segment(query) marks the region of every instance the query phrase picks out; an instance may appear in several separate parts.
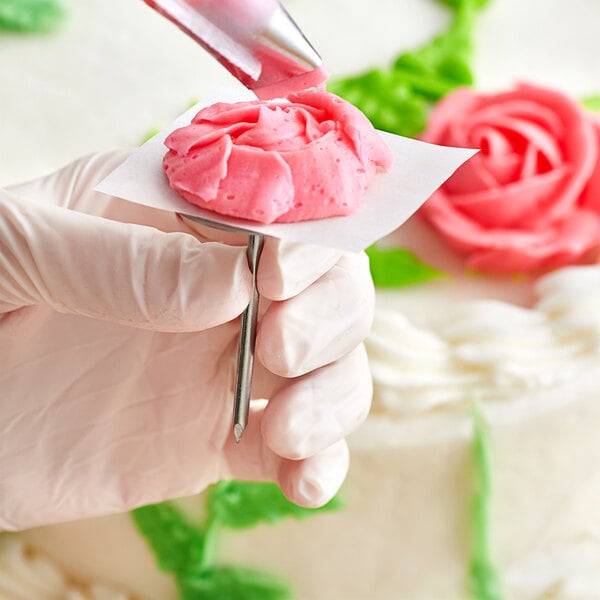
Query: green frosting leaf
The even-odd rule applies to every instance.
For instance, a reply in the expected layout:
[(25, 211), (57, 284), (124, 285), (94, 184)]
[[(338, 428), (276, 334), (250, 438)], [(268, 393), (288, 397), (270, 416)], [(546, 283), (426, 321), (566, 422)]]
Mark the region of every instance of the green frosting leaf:
[[(451, 7), (457, 9), (468, 2), (464, 0), (437, 0)], [(478, 8), (482, 8), (489, 4), (490, 0), (475, 0), (474, 4)]]
[(158, 564), (161, 570), (178, 575), (196, 570), (204, 563), (204, 536), (201, 531), (188, 522), (179, 509), (167, 502), (150, 505), (133, 510), (131, 514), (135, 524), (140, 532), (146, 539), (154, 553)]
[(409, 137), (413, 137), (425, 129), (427, 122), (427, 116), (428, 106), (424, 99), (413, 92), (409, 83), (403, 75), (391, 70), (386, 71), (377, 69), (364, 74), (342, 80), (334, 80), (328, 85), (328, 89), (360, 109), (377, 129), (390, 132)]
[(0, 0), (0, 30), (21, 33), (42, 33), (50, 31), (57, 27), (66, 17), (66, 12), (62, 4), (59, 0)]
[(207, 507), (210, 517), (228, 528), (241, 529), (252, 527), (260, 523), (274, 524), (286, 517), (302, 519), (323, 511), (338, 510), (343, 504), (337, 496), (324, 506), (318, 509), (309, 509), (301, 507), (287, 500), (277, 485), (272, 483), (235, 481), (223, 481), (212, 487), (207, 503)]
[(202, 570), (198, 573), (188, 575), (179, 581), (182, 600), (288, 600), (292, 598), (292, 594), (288, 585), (280, 579), (268, 574), (248, 569), (229, 567), (220, 567)]
[(188, 522), (180, 510), (168, 502), (139, 508), (131, 512), (135, 524), (152, 549), (161, 570), (172, 573), (176, 579), (182, 600), (285, 600), (292, 597), (290, 589), (283, 581), (269, 574), (243, 568), (215, 566), (216, 550), (221, 527), (244, 528), (263, 522), (274, 523), (287, 516), (303, 518), (322, 510), (333, 510), (341, 507), (341, 501), (336, 498), (321, 509), (304, 509), (288, 501), (275, 484), (231, 481), (226, 481), (217, 484), (211, 488), (206, 503), (207, 515), (202, 527), (197, 527)]
[(387, 248), (374, 245), (366, 249), (370, 264), (371, 274), (376, 287), (401, 287), (445, 277), (444, 273), (424, 263), (412, 252), (403, 248)]
[(593, 96), (587, 97), (581, 100), (584, 107), (589, 110), (596, 112), (600, 112), (600, 95)]
[(478, 11), (486, 4), (486, 0), (448, 0), (443, 2), (455, 10), (455, 14), (449, 29), (416, 50), (399, 54), (390, 69), (375, 69), (360, 75), (331, 81), (327, 88), (358, 107), (370, 120), (376, 128), (400, 135), (414, 137), (425, 129), (429, 110), (432, 104), (459, 86), (472, 85), (473, 77), (471, 66), (473, 51), (473, 35)]
[(457, 86), (470, 85), (474, 82), (470, 66), (473, 53), (472, 35), (474, 30), (476, 13), (475, 0), (468, 2), (461, 2), (456, 11), (455, 17), (449, 29), (419, 49), (412, 52), (401, 54), (394, 63), (394, 70), (408, 79), (417, 75), (412, 85), (414, 92), (432, 100), (437, 100)]
[(470, 569), (470, 581), (473, 600), (502, 600), (502, 596), (499, 576), (493, 561), (491, 549), (491, 521), (490, 514), (492, 494), (491, 451), (491, 438), (481, 415), (476, 409), (473, 416), (473, 423), (474, 427), (472, 453), (475, 478), (475, 489), (472, 508), (472, 543)]
[[(248, 569), (228, 567), (215, 567), (207, 563), (210, 552), (205, 552), (207, 541), (201, 530), (188, 523), (180, 511), (169, 502), (137, 508), (132, 513), (135, 524), (151, 546), (160, 568), (175, 575), (182, 600), (286, 600), (291, 597), (290, 588), (281, 580), (271, 575)], [(209, 530), (216, 531), (209, 523), (206, 529), (206, 537)]]

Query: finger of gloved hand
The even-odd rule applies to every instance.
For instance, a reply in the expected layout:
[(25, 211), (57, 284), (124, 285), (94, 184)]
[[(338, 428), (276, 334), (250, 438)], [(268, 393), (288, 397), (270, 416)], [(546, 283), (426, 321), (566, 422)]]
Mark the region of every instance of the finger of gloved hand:
[[(259, 293), (269, 300), (285, 300), (300, 293), (323, 275), (337, 263), (343, 252), (334, 248), (304, 244), (266, 236), (263, 249), (260, 257), (257, 279)], [(199, 239), (235, 245), (248, 245), (248, 234), (230, 232), (209, 227), (203, 224), (197, 223), (188, 218), (182, 217), (183, 223), (195, 231)]]
[(364, 253), (344, 253), (334, 267), (300, 294), (284, 301), (271, 303), (259, 325), (256, 344), (257, 359), (270, 371), (284, 377), (296, 377), (339, 359), (363, 341), (370, 329), (374, 310), (374, 289), (369, 270), (368, 259)]
[(262, 432), (266, 445), (278, 455), (294, 460), (303, 459), (324, 450), (356, 429), (366, 418), (370, 407), (372, 395), (372, 382), (366, 352), (362, 344), (353, 351), (336, 362), (296, 379), (274, 393), (265, 411), (262, 421)]
[(115, 150), (107, 152), (94, 154), (82, 158), (67, 165), (61, 169), (45, 176), (7, 188), (14, 195), (34, 201), (60, 206), (90, 215), (99, 216), (119, 222), (150, 226), (165, 232), (176, 232), (189, 233), (204, 241), (179, 215), (170, 211), (157, 209), (117, 198), (95, 191), (96, 186), (129, 157), (131, 150)]
[(281, 301), (295, 296), (306, 289), (331, 269), (340, 259), (344, 252), (336, 249), (322, 246), (309, 245), (273, 238), (267, 238), (261, 255), (257, 277), (258, 287), (261, 294), (271, 300)]
[[(11, 186), (6, 190), (13, 194), (30, 200), (62, 207), (93, 215), (104, 216), (104, 207), (108, 203), (110, 196), (93, 191), (97, 184), (105, 178), (125, 161), (131, 153), (131, 150), (122, 149), (88, 155), (70, 163), (59, 169), (45, 176)], [(120, 200), (119, 202), (125, 206), (130, 203)]]
[(291, 501), (301, 506), (309, 508), (317, 508), (325, 504), (334, 497), (339, 490), (347, 475), (349, 467), (349, 450), (345, 440), (340, 440), (325, 450), (306, 459), (297, 461), (283, 461), (278, 476), (278, 483), (285, 496)]
[[(94, 192), (94, 188), (130, 155), (131, 150), (115, 150), (109, 152), (94, 154), (78, 160), (49, 175), (11, 187), (9, 191), (19, 196), (41, 202), (54, 204), (92, 215), (103, 216), (113, 220), (152, 226), (164, 231), (180, 231), (193, 234), (202, 241), (215, 241), (231, 245), (247, 245), (248, 234), (228, 232), (206, 226), (167, 211), (161, 211)], [(303, 244), (267, 237), (259, 266), (258, 279), (259, 290), (267, 298), (273, 300), (283, 300), (298, 294), (320, 277), (336, 263), (342, 252), (331, 248)]]
[(119, 223), (110, 220), (78, 213), (64, 208), (17, 198), (6, 192), (0, 195), (0, 307), (7, 309), (36, 304), (46, 303), (58, 311), (105, 319), (118, 323), (162, 331), (198, 331), (229, 321), (241, 313), (249, 301), (251, 290), (251, 279), (243, 249), (214, 244), (203, 244), (190, 235), (178, 233), (164, 233), (149, 227)]
[(221, 477), (257, 481), (274, 481), (280, 486), (285, 496), (293, 502), (306, 507), (318, 507), (329, 501), (339, 489), (345, 478), (349, 467), (349, 452), (345, 440), (340, 440), (322, 451), (302, 460), (289, 460), (274, 453), (265, 443), (261, 433), (261, 421), (265, 403), (253, 403), (248, 426), (239, 444), (230, 438), (224, 450), (225, 465)]

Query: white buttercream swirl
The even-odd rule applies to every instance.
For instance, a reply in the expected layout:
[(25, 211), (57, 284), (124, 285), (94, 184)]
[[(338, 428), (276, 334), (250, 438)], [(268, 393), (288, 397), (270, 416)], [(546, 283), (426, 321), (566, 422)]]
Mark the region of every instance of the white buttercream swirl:
[(18, 536), (4, 535), (0, 538), (0, 599), (5, 600), (133, 600), (133, 596), (127, 593), (116, 590), (109, 586), (93, 583), (84, 586), (75, 584), (55, 565), (48, 559), (36, 553), (30, 552)]
[(414, 325), (400, 311), (377, 309), (373, 327), (367, 343), (375, 390), (375, 410), (399, 412), (425, 409), (467, 400), (499, 400), (554, 387), (572, 379), (595, 362), (600, 355), (600, 265), (564, 268), (542, 278), (535, 288), (540, 300), (530, 309), (495, 300), (473, 300), (458, 304), (443, 324), (428, 329)]

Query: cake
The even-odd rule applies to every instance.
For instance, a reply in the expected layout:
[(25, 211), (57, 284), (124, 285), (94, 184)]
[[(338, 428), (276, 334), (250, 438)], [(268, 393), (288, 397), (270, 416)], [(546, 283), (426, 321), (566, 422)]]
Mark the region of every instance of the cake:
[[(301, 521), (289, 520), (240, 531), (224, 528), (219, 539), (219, 562), (273, 573), (290, 582), (298, 599), (401, 600), (589, 600), (600, 597), (599, 479), (597, 470), (600, 379), (596, 369), (600, 351), (600, 267), (590, 246), (571, 264), (542, 264), (518, 276), (468, 268), (468, 248), (451, 246), (424, 210), (375, 248), (373, 263), (388, 261), (387, 249), (403, 249), (397, 257), (411, 285), (379, 289), (376, 319), (368, 344), (376, 390), (372, 414), (351, 440), (352, 465), (342, 496), (345, 506)], [(87, 33), (83, 24), (94, 17), (101, 33), (114, 28), (116, 1), (70, 5), (71, 19), (52, 39), (8, 39), (6, 54), (20, 57), (20, 69), (32, 64), (30, 79), (46, 94), (46, 105), (37, 108), (28, 89), (2, 91), (16, 116), (1, 139), (0, 181), (4, 184), (38, 174), (84, 152), (137, 141), (158, 120), (168, 121), (199, 88), (189, 82), (189, 71), (153, 54), (152, 35), (172, 36), (172, 52), (197, 66), (202, 53), (181, 39), (140, 7), (122, 7), (119, 19), (141, 34), (133, 41)], [(158, 571), (154, 557), (128, 515), (116, 515), (1, 536), (0, 587), (6, 598), (76, 597), (174, 599), (178, 595), (172, 578)], [(600, 7), (590, 0), (575, 0), (567, 6), (532, 0), (527, 4), (507, 0), (493, 3), (478, 14), (474, 76), (479, 90), (513, 88), (515, 79), (526, 79), (580, 99), (600, 88), (600, 67), (594, 53)], [(436, 33), (448, 30), (449, 9), (432, 1), (324, 4), (298, 0), (290, 7), (313, 43), (321, 50), (334, 76), (350, 75), (376, 65), (384, 65), (401, 50), (425, 44)], [(65, 78), (58, 61), (65, 60), (70, 36), (87, 37), (84, 48), (108, 48), (100, 67), (101, 85), (123, 97), (116, 67), (127, 55), (131, 73), (155, 60), (178, 85), (154, 86), (155, 69), (131, 91), (129, 110), (108, 109), (101, 118), (113, 124), (109, 132), (93, 123), (84, 140), (77, 130), (66, 136), (65, 121), (80, 123), (99, 100), (85, 85), (66, 99), (54, 89)], [(56, 150), (53, 135), (40, 141), (34, 160), (27, 160), (37, 131), (28, 125), (33, 117), (62, 133)], [(197, 528), (204, 522), (205, 499), (189, 498), (178, 505)], [(419, 129), (421, 100), (404, 93), (397, 98), (415, 129)], [(23, 75), (14, 59), (0, 65), (14, 81)], [(57, 62), (42, 67), (35, 54), (43, 47)], [(68, 60), (94, 66), (90, 50)], [(44, 577), (62, 580), (60, 591), (40, 585)], [(222, 77), (216, 68), (201, 86), (209, 87)], [(441, 90), (428, 88), (427, 102), (435, 103)], [(375, 79), (387, 90), (386, 70)], [(394, 123), (395, 114), (378, 117)], [(341, 33), (332, 37), (330, 23)], [(69, 117), (61, 116), (66, 101)]]

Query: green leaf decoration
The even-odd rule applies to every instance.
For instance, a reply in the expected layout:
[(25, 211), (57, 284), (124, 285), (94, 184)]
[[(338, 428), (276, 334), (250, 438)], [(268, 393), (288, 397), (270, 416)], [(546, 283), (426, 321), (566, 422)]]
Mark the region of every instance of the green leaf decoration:
[(268, 574), (248, 569), (229, 567), (221, 567), (217, 568), (206, 569), (196, 574), (190, 575), (180, 580), (180, 591), (182, 600), (289, 600), (293, 597), (289, 586), (280, 579)]
[(341, 501), (337, 496), (323, 507), (316, 509), (309, 509), (301, 507), (287, 500), (277, 485), (273, 483), (234, 481), (223, 481), (212, 487), (207, 503), (207, 509), (212, 519), (216, 520), (224, 526), (235, 529), (249, 528), (261, 523), (274, 524), (289, 516), (298, 519), (306, 518), (319, 512), (337, 510), (343, 505)]
[(412, 252), (403, 248), (387, 248), (374, 245), (366, 249), (370, 264), (371, 274), (374, 282), (377, 287), (393, 288), (406, 286), (446, 277), (446, 274), (424, 263)]
[(132, 511), (132, 517), (139, 531), (146, 539), (154, 553), (160, 569), (175, 576), (182, 600), (285, 600), (292, 597), (290, 589), (283, 581), (271, 575), (252, 570), (241, 568), (215, 566), (216, 550), (221, 527), (246, 528), (262, 522), (275, 523), (288, 516), (304, 518), (323, 510), (338, 510), (342, 504), (338, 497), (334, 499), (321, 509), (304, 509), (288, 501), (275, 484), (232, 481), (223, 481), (212, 487), (206, 500), (206, 520), (201, 528), (191, 525), (178, 508), (168, 502), (142, 507)]
[(396, 57), (392, 67), (387, 69), (375, 69), (359, 75), (331, 81), (328, 85), (328, 89), (358, 107), (370, 120), (376, 128), (400, 135), (413, 137), (425, 130), (429, 110), (432, 104), (459, 86), (473, 85), (473, 77), (471, 66), (473, 55), (473, 35), (478, 11), (486, 4), (488, 0), (440, 0), (455, 11), (451, 27), (428, 43), (413, 51), (403, 53)]
[(585, 98), (581, 101), (584, 107), (588, 110), (596, 112), (600, 112), (600, 94), (592, 96)]
[[(445, 4), (454, 9), (458, 9), (467, 2), (464, 0), (438, 0), (442, 3)], [(479, 9), (483, 8), (489, 4), (490, 0), (475, 0), (474, 5)]]
[(499, 576), (493, 560), (491, 548), (491, 521), (490, 517), (492, 494), (491, 439), (485, 423), (479, 411), (475, 409), (473, 416), (473, 437), (472, 456), (475, 479), (475, 489), (473, 498), (471, 522), (472, 540), (470, 571), (470, 579), (472, 596), (473, 600), (502, 600), (502, 596)]
[(360, 109), (377, 129), (390, 132), (409, 137), (413, 137), (425, 129), (427, 121), (428, 106), (423, 98), (413, 93), (409, 82), (404, 76), (393, 71), (373, 70), (364, 74), (342, 80), (334, 80), (327, 86), (330, 91), (343, 98)]
[(458, 8), (454, 19), (449, 29), (424, 46), (412, 52), (401, 54), (394, 63), (394, 70), (408, 79), (413, 76), (412, 87), (415, 93), (435, 101), (456, 87), (473, 84), (473, 77), (470, 66), (473, 54), (472, 33), (474, 29), (476, 13), (473, 0), (469, 2), (462, 2)]
[(154, 553), (158, 564), (161, 570), (179, 575), (196, 570), (204, 563), (204, 537), (201, 531), (188, 522), (179, 509), (167, 502), (138, 508), (132, 511), (131, 515), (139, 531), (146, 539)]
[(44, 33), (52, 30), (62, 23), (66, 16), (66, 11), (59, 0), (0, 0), (0, 30), (18, 33)]

